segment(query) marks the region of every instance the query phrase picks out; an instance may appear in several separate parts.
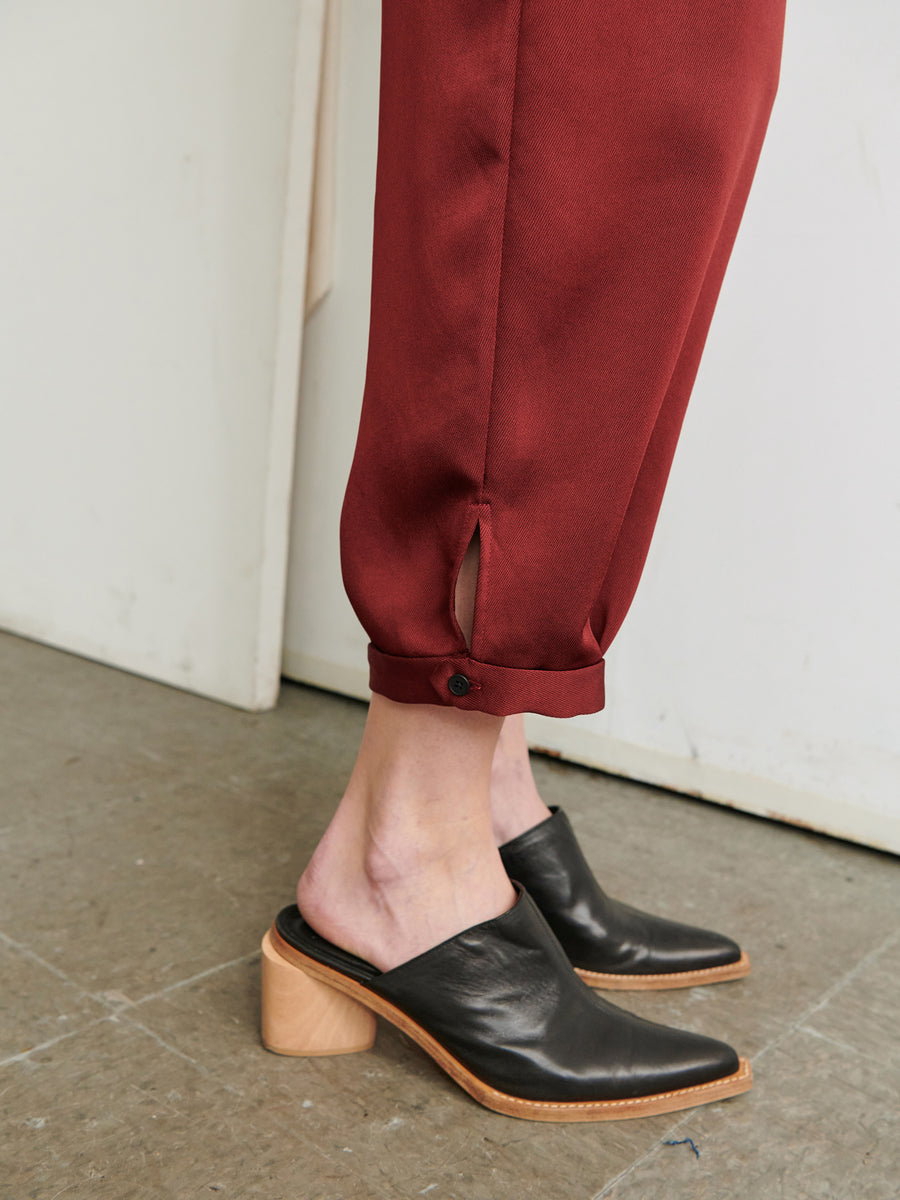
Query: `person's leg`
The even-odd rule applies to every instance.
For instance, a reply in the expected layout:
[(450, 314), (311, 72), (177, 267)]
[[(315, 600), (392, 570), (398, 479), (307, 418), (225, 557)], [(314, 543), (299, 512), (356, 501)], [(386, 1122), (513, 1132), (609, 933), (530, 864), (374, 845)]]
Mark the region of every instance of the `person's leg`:
[[(672, 372), (626, 506), (606, 568), (599, 578), (590, 627), (598, 632), (599, 651), (604, 655), (624, 620), (640, 580), (692, 388), (765, 133), (765, 111), (748, 127), (746, 144)], [(544, 841), (560, 837), (572, 855), (571, 871), (582, 875), (583, 889), (573, 888), (569, 896), (546, 893), (541, 897), (543, 909), (575, 962), (591, 969), (591, 976), (601, 986), (626, 986), (628, 970), (622, 963), (639, 964), (642, 974), (634, 977), (635, 985), (648, 986), (648, 973), (654, 973), (657, 987), (683, 986), (742, 977), (749, 969), (749, 959), (730, 938), (641, 913), (636, 924), (634, 911), (605, 896), (591, 879), (565, 820), (559, 820), (545, 830)], [(500, 846), (549, 818), (550, 814), (540, 797), (531, 772), (521, 713), (505, 719), (492, 764), (491, 811), (496, 840)], [(539, 838), (532, 840), (530, 860), (522, 849), (509, 857), (521, 874), (536, 882), (536, 872), (547, 868)], [(568, 914), (559, 909), (572, 907), (574, 894), (581, 909), (595, 908), (594, 937), (574, 929)], [(612, 981), (608, 972), (616, 963), (623, 976)]]
[(491, 764), (490, 808), (492, 829), (498, 846), (510, 841), (550, 817), (551, 812), (542, 799), (533, 776), (522, 713), (504, 718)]
[(572, 968), (555, 935), (528, 892), (510, 883), (495, 845), (490, 820), (491, 764), (501, 718), (432, 705), (400, 704), (374, 694), (355, 770), (343, 799), (298, 886), (298, 903), (281, 910), (262, 944), (262, 1038), (268, 1050), (295, 1056), (347, 1053), (372, 1047), (377, 1013), (411, 1037), (474, 1098), (495, 1111), (535, 1120), (594, 1121), (670, 1112), (739, 1095), (752, 1085), (751, 1066), (724, 1042), (643, 1020), (597, 997)]
[[(522, 713), (502, 718), (490, 766), (490, 820), (495, 842), (499, 846), (550, 816), (550, 811), (540, 798), (532, 772)], [(455, 615), (467, 645), (471, 645), (479, 561), (480, 540), (476, 537), (469, 546), (460, 566), (455, 593)]]
[[(630, 601), (643, 563), (700, 350), (756, 163), (777, 82), (784, 0), (673, 0), (664, 4), (457, 0), (445, 5), (386, 0), (369, 360), (359, 438), (342, 514), (342, 561), (348, 594), (369, 635), (372, 690), (401, 702), (432, 703), (504, 715), (528, 710), (562, 717), (603, 707), (603, 655)], [(452, 598), (457, 571), (476, 532), (479, 536), (479, 578), (471, 637), (454, 620)]]
[[(374, 692), (355, 768), (337, 811), (298, 884), (298, 907), (318, 933), (384, 970), (394, 966), (474, 924), (500, 914), (511, 906), (515, 895), (501, 861), (492, 828), (491, 774), (503, 718), (433, 705), (399, 704)], [(471, 638), (478, 569), (478, 546), (474, 541), (461, 564), (455, 592), (455, 617), (468, 643)]]
[[(587, 0), (384, 0), (378, 168), (369, 358), (360, 430), (340, 528), (347, 594), (370, 638), (372, 706), (357, 767), (338, 812), (298, 886), (299, 907), (281, 913), (269, 943), (270, 996), (293, 994), (311, 978), (406, 1027), (464, 1086), (475, 1077), (484, 1104), (506, 1089), (540, 1119), (590, 1119), (679, 1108), (747, 1089), (750, 1074), (727, 1046), (639, 1021), (600, 1000), (583, 985), (526, 893), (513, 900), (495, 845), (489, 790), (500, 716), (530, 711), (565, 717), (603, 706), (603, 654), (627, 590), (636, 582), (674, 442), (666, 401), (704, 298), (716, 292), (723, 232), (742, 205), (777, 83), (783, 0), (669, 0), (663, 5)], [(316, 1052), (305, 1028), (280, 1044), (289, 1052)], [(522, 763), (520, 742), (506, 758)]]
[[(374, 1037), (373, 1011), (388, 1019), (416, 1040), (470, 1094), (495, 1111), (540, 1120), (600, 1120), (676, 1110), (737, 1095), (751, 1085), (750, 1065), (723, 1042), (650, 1023), (597, 999), (572, 970), (550, 927), (521, 885), (513, 888), (496, 847), (491, 816), (492, 767), (502, 718), (433, 705), (399, 704), (375, 693), (372, 698), (358, 758), (342, 802), (298, 884), (297, 904), (282, 911), (263, 941), (263, 1038), (267, 1048), (290, 1055), (338, 1053), (369, 1049)], [(471, 634), (477, 567), (477, 546), (463, 563), (456, 591), (456, 619), (467, 638)], [(523, 737), (520, 726), (512, 720), (508, 735)]]
[[(419, 705), (498, 716), (527, 710), (562, 716), (603, 707), (603, 654), (627, 609), (641, 570), (700, 352), (758, 156), (777, 81), (783, 0), (677, 0), (663, 5), (525, 0), (456, 0), (446, 5), (384, 0), (378, 167), (369, 359), (359, 438), (342, 514), (342, 563), (348, 594), (370, 637), (373, 691), (410, 709), (407, 714), (375, 701), (367, 749), (334, 825), (301, 885), (301, 897), (327, 920), (327, 876), (338, 858), (345, 862), (342, 891), (374, 900), (365, 845), (344, 853), (356, 821), (369, 821), (383, 848), (390, 829), (404, 847), (411, 816), (389, 812), (368, 763), (388, 758), (407, 792), (419, 785), (405, 757), (418, 739)], [(546, 812), (531, 783), (519, 721), (503, 733), (493, 767), (495, 841), (540, 822)], [(481, 762), (457, 739), (469, 726), (445, 726), (434, 713), (427, 718), (449, 796), (464, 786), (481, 817), (464, 822), (481, 839), (486, 818), (481, 784), (458, 784), (454, 762)], [(361, 876), (356, 889), (345, 878), (351, 869)]]
[(375, 694), (372, 698), (359, 756), (343, 799), (298, 885), (298, 907), (319, 934), (383, 969), (391, 968), (466, 928), (500, 914), (513, 904), (514, 893), (499, 856), (491, 829), (489, 789), (491, 762), (501, 718), (431, 705), (403, 705)]

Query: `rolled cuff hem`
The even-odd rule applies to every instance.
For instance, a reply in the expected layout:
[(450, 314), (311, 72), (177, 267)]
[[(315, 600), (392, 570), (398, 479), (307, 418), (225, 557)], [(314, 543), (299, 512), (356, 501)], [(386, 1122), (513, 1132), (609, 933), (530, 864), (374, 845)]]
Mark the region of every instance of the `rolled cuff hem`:
[(369, 644), (370, 690), (397, 702), (435, 704), (503, 716), (525, 712), (557, 717), (567, 717), (598, 712), (605, 704), (604, 661), (571, 670), (538, 670), (514, 668), (479, 662), (464, 654), (429, 657), (403, 657), (386, 654)]

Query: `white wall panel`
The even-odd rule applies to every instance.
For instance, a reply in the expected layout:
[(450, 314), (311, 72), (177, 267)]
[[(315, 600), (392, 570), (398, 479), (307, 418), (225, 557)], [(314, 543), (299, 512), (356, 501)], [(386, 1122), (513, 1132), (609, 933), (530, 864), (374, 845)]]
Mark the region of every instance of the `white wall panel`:
[(0, 626), (249, 708), (271, 704), (277, 693), (297, 377), (307, 241), (310, 176), (323, 0), (129, 0), (7, 1), (0, 16)]
[(340, 507), (354, 447), (364, 379), (368, 330), (379, 81), (380, 7), (376, 0), (358, 0), (344, 5), (340, 29), (336, 145), (333, 286), (306, 323), (304, 333), (284, 638), (284, 673), (358, 695), (366, 695), (366, 642), (347, 599), (341, 581), (338, 539)]

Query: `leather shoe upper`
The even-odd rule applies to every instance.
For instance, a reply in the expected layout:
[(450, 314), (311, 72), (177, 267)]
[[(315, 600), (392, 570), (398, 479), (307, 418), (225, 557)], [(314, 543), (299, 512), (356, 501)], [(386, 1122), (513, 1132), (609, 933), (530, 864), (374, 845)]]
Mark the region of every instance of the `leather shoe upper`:
[(465, 931), (385, 973), (319, 937), (291, 905), (275, 919), (278, 933), (298, 950), (359, 982), (404, 1012), (429, 1033), (479, 1079), (509, 1095), (531, 1100), (564, 1102), (627, 1099), (693, 1086), (728, 1076), (739, 1069), (738, 1057), (729, 1045), (701, 1035), (673, 1029), (630, 1014), (598, 996), (573, 971), (555, 936), (528, 894), (519, 886), (518, 902), (504, 914)]
[(508, 875), (525, 886), (558, 938), (572, 965), (581, 969), (606, 974), (641, 975), (674, 973), (724, 966), (741, 958), (740, 947), (732, 939), (717, 933), (649, 914), (608, 896), (597, 883), (563, 810), (551, 807), (552, 816), (499, 848)]

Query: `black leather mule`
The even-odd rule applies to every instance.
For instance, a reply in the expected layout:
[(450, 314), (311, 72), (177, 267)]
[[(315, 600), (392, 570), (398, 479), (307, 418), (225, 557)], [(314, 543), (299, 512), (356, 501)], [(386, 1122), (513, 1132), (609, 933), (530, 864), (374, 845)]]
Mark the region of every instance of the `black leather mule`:
[(750, 972), (750, 959), (733, 940), (722, 935), (646, 913), (607, 896), (595, 879), (563, 810), (551, 808), (552, 816), (499, 848), (508, 875), (522, 883), (546, 918), (576, 971), (591, 986), (604, 989), (641, 990), (685, 987), (740, 978)]
[(342, 1053), (370, 1047), (377, 1013), (414, 1039), (444, 1071), (484, 1106), (503, 1114), (543, 1121), (600, 1121), (669, 1112), (727, 1098), (749, 1089), (753, 1080), (749, 1064), (721, 1041), (659, 1025), (628, 1013), (598, 996), (578, 978), (544, 918), (520, 885), (516, 904), (503, 915), (467, 930), (386, 973), (317, 936), (293, 905), (280, 912), (263, 943), (263, 1042), (273, 1052), (297, 1055)]

